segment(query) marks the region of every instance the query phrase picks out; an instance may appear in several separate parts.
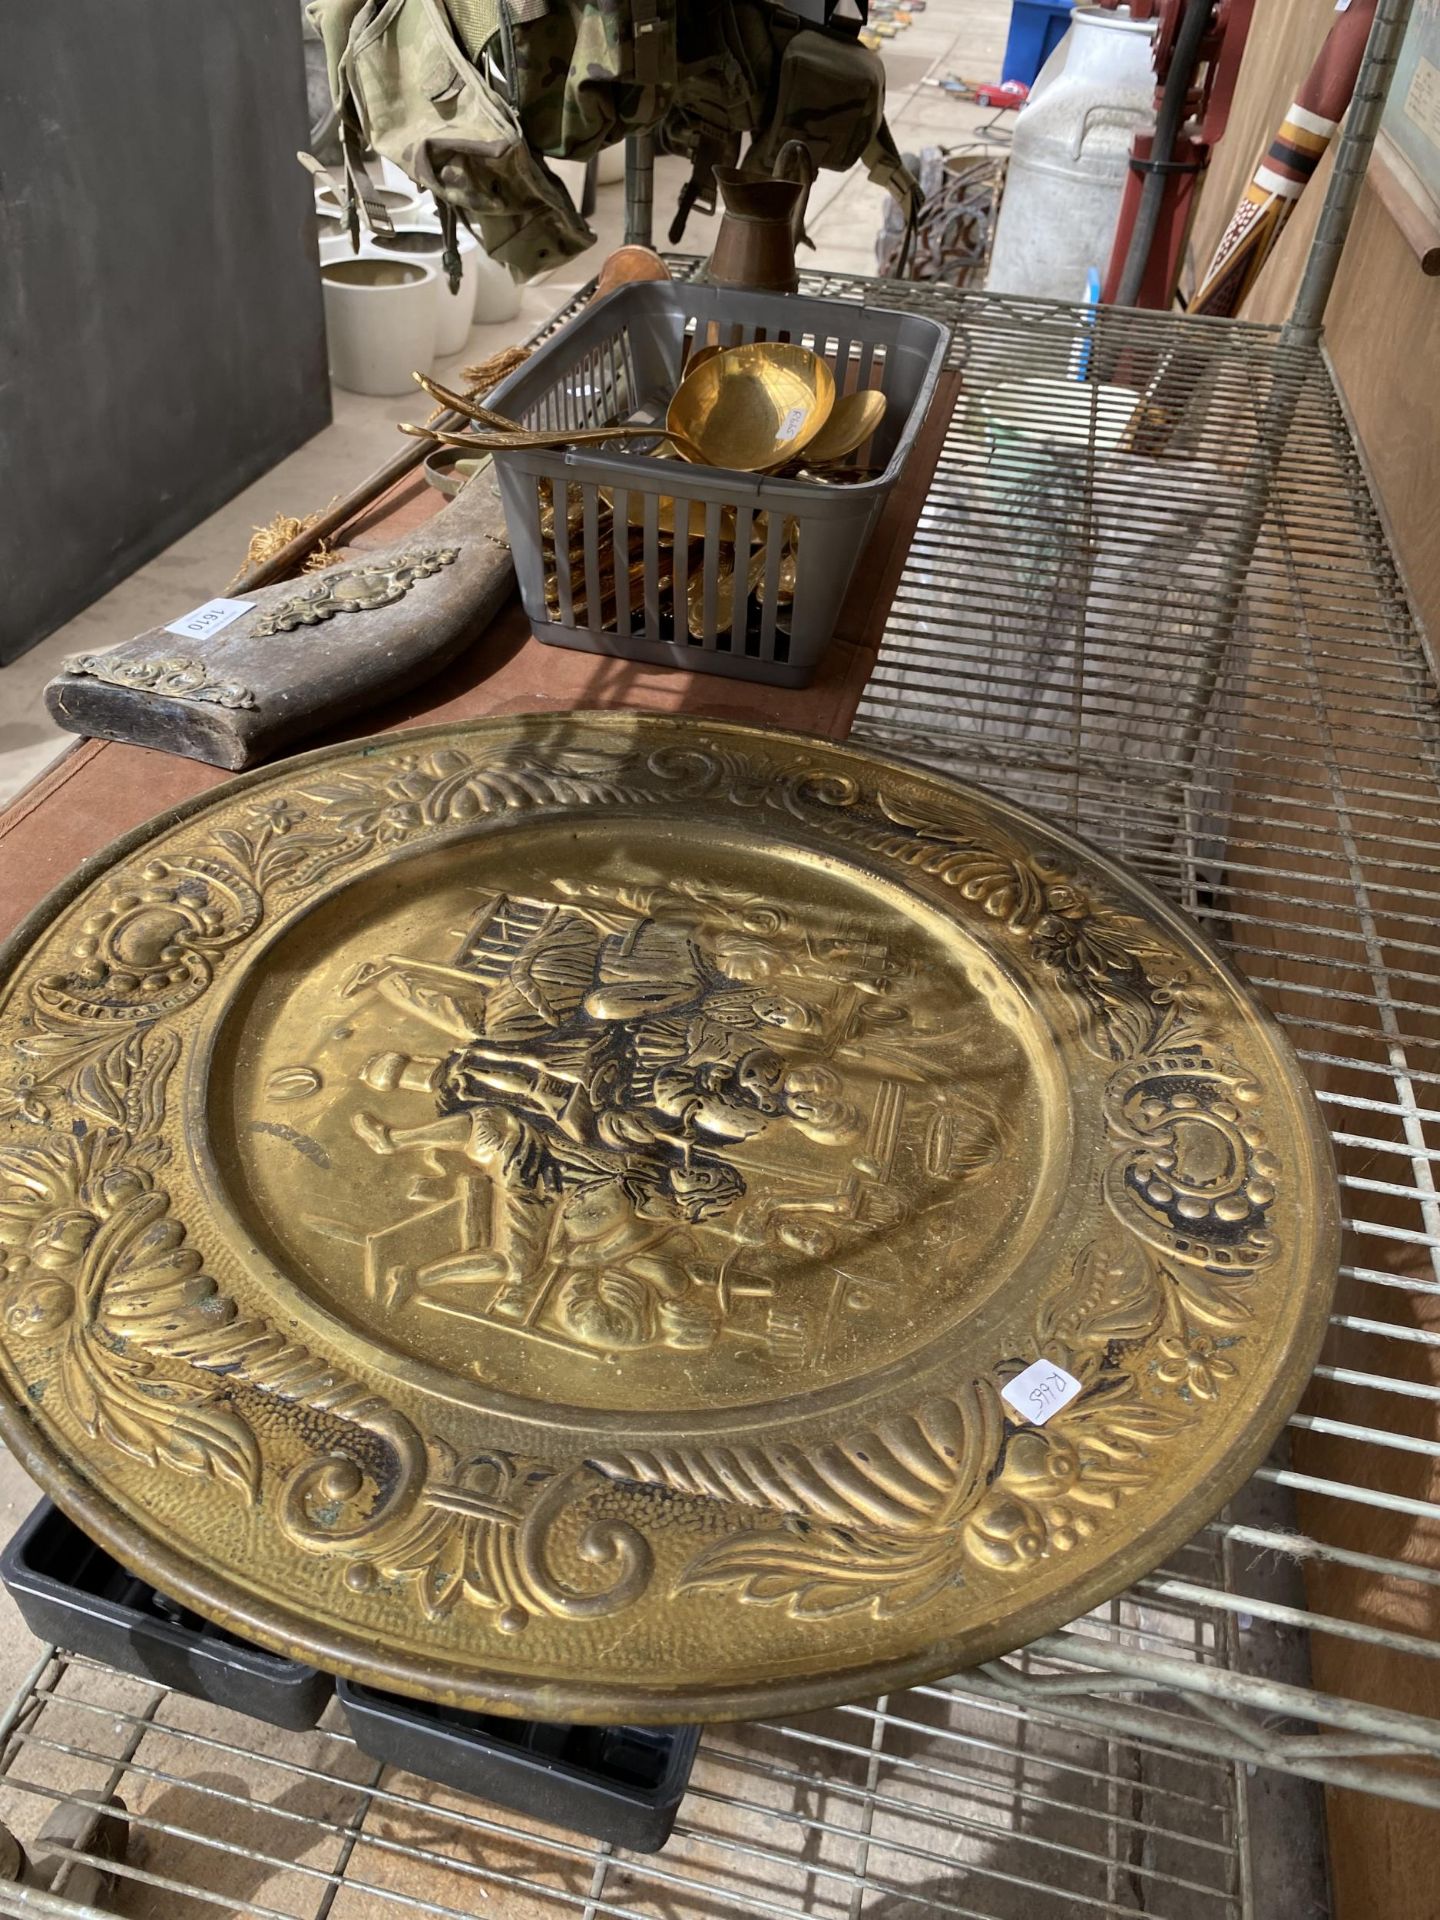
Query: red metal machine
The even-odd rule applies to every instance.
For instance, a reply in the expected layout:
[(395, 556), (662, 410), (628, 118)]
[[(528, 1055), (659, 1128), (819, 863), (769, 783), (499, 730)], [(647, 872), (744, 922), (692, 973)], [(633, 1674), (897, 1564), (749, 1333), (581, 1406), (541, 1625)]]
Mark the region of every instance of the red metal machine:
[[(1255, 0), (1127, 0), (1132, 18), (1158, 20), (1153, 56), (1157, 80), (1155, 133), (1135, 135), (1116, 236), (1101, 294), (1102, 301), (1169, 310), (1180, 274), (1184, 247), (1196, 201), (1196, 187), (1214, 145), (1225, 131)], [(1113, 9), (1125, 0), (1098, 0)]]

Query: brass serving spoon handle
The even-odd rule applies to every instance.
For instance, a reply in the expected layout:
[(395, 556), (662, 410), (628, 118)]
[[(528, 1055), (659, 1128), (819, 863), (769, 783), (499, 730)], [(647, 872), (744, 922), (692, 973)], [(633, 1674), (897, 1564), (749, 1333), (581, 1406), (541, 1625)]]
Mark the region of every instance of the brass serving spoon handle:
[[(601, 435), (665, 435), (663, 423), (649, 425), (633, 422), (603, 428), (534, 430), (467, 397), (451, 391), (428, 376), (417, 372), (413, 376), (426, 393), (440, 404), (464, 415), (497, 434), (504, 434), (512, 444), (519, 435), (534, 443), (571, 444), (582, 443)], [(693, 442), (683, 441), (691, 456), (697, 454)]]
[[(641, 438), (656, 439), (665, 437), (665, 428), (654, 426), (621, 426), (593, 429), (565, 429), (531, 432), (511, 426), (507, 431), (487, 430), (454, 433), (401, 422), (401, 431), (451, 447), (474, 452), (557, 449), (575, 446), (597, 445)], [(693, 456), (701, 465), (699, 454)]]
[(467, 396), (454, 392), (428, 376), (417, 371), (413, 376), (421, 388), (440, 405), (463, 415), (498, 432), (519, 433), (528, 431), (523, 425)]

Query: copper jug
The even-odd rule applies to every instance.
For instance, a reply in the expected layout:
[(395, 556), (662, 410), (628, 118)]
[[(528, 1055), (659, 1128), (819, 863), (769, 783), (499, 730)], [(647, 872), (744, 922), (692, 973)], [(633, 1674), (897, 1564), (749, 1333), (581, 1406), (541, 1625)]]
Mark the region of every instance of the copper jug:
[(803, 141), (789, 141), (779, 152), (774, 179), (753, 178), (732, 167), (716, 167), (714, 173), (723, 204), (723, 217), (704, 276), (709, 285), (793, 293), (798, 287), (795, 253), (798, 230), (813, 173), (813, 162)]

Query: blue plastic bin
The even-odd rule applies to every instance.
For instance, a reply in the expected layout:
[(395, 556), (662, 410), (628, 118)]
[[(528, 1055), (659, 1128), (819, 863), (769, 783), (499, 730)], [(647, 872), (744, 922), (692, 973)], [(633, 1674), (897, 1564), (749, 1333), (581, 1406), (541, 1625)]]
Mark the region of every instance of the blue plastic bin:
[(1018, 81), (1028, 86), (1033, 84), (1041, 68), (1068, 28), (1074, 0), (1013, 0), (1011, 21), (1002, 68), (1002, 79)]

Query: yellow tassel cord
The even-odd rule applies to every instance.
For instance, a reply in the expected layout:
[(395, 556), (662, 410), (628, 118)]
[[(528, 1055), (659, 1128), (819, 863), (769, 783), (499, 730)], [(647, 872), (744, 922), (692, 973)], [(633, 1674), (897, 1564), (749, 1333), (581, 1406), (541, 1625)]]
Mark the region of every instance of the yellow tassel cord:
[[(316, 512), (302, 518), (279, 513), (267, 524), (254, 528), (248, 545), (244, 563), (230, 584), (233, 588), (252, 570), (267, 563), (286, 546), (318, 523), (323, 514)], [(511, 345), (483, 362), (463, 369), (463, 376), (469, 385), (469, 398), (489, 391), (529, 357), (529, 348)], [(322, 539), (305, 559), (302, 570), (308, 574), (343, 562), (349, 557), (345, 549), (332, 547)], [(440, 417), (445, 408), (438, 406), (429, 418), (432, 422)]]
[[(231, 583), (232, 587), (239, 584), (251, 570), (266, 564), (288, 545), (318, 523), (323, 516), (318, 510), (302, 518), (281, 513), (267, 523), (252, 530), (244, 562)], [(343, 548), (332, 548), (322, 539), (303, 562), (303, 572), (315, 572), (343, 562), (349, 557)]]

